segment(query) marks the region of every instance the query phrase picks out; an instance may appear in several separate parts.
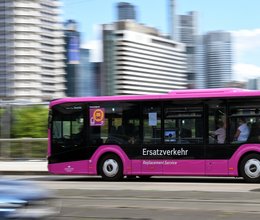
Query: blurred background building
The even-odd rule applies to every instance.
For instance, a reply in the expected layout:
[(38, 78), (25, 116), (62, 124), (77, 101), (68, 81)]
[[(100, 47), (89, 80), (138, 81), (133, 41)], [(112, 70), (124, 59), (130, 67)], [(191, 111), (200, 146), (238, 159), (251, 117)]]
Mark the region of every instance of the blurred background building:
[(214, 32), (210, 32), (203, 36), (203, 51), (204, 49), (203, 58), (203, 63), (204, 69), (203, 67), (206, 83), (205, 81), (206, 88), (218, 88), (225, 87), (227, 83), (231, 82), (232, 76), (232, 55), (233, 57), (232, 50), (232, 43), (231, 34), (227, 32), (216, 31)]
[(137, 20), (136, 15), (137, 17), (135, 6), (129, 3), (125, 2), (121, 2), (117, 4), (117, 20)]
[(22, 100), (34, 102), (40, 102), (64, 96), (65, 89), (64, 70), (64, 52), (63, 29), (59, 19), (59, 12), (60, 5), (58, 0), (32, 0), (28, 1), (18, 0), (0, 0), (0, 99), (7, 100)]
[(259, 90), (260, 88), (260, 77), (252, 79), (250, 79), (248, 80), (246, 88), (247, 87), (249, 89), (255, 90)]
[(65, 54), (66, 60), (65, 64), (66, 80), (66, 95), (70, 97), (95, 96), (100, 94), (99, 76), (100, 76), (99, 69), (96, 68), (97, 63), (90, 62), (90, 56), (91, 50), (87, 48), (81, 48), (80, 43), (80, 33), (78, 30), (78, 23), (74, 20), (69, 20), (64, 23), (65, 37)]
[(97, 96), (101, 96), (101, 91), (102, 77), (101, 79), (102, 75), (102, 62), (92, 62), (91, 65), (91, 71), (93, 72), (94, 78), (94, 84), (93, 82), (95, 89), (95, 95)]
[(163, 35), (156, 29), (136, 22), (137, 18), (137, 7), (127, 2), (120, 2), (116, 4), (117, 21), (111, 24), (102, 25), (103, 40), (103, 63), (92, 63), (90, 58), (92, 51), (81, 47), (80, 34), (77, 21), (71, 20), (66, 21), (63, 26), (59, 18), (60, 0), (33, 0), (29, 1), (17, 0), (0, 0), (0, 84), (0, 99), (9, 100), (23, 100), (37, 102), (45, 101), (66, 96), (85, 96), (131, 94), (164, 93), (174, 89), (197, 88), (211, 88), (224, 87), (231, 81), (232, 71), (232, 44), (231, 33), (216, 31), (202, 35), (198, 35), (198, 13), (193, 11), (183, 15), (177, 15), (176, 0), (167, 0), (168, 13), (167, 18), (170, 36)]
[(178, 41), (178, 34), (177, 30), (178, 20), (178, 15), (176, 15), (176, 1), (174, 0), (167, 0), (167, 17), (167, 21), (169, 34), (169, 38), (173, 40)]
[(73, 20), (69, 20), (64, 23), (65, 45), (65, 55), (66, 59), (65, 61), (66, 83), (66, 96), (71, 96), (69, 97), (77, 96), (77, 90), (76, 92), (78, 85), (79, 72), (80, 56), (80, 34), (78, 30), (78, 25), (76, 21)]
[(229, 82), (224, 86), (227, 88), (238, 88), (245, 89), (247, 87), (247, 83), (245, 82), (233, 80)]
[(195, 57), (196, 61), (195, 62), (195, 80), (194, 87), (198, 89), (206, 89), (207, 87), (207, 74), (205, 64), (206, 60), (206, 53), (204, 43), (204, 36), (202, 35), (198, 35), (197, 37), (196, 35), (196, 40)]
[(99, 86), (100, 78), (100, 72), (99, 74), (100, 69), (101, 68), (97, 69), (98, 63), (90, 62), (90, 51), (89, 49), (81, 48), (80, 51), (80, 58), (79, 73), (79, 77), (77, 81), (77, 94), (74, 96), (96, 96), (100, 95), (100, 84)]
[(138, 94), (161, 93), (165, 93), (175, 89), (183, 89), (187, 88), (187, 66), (185, 48), (184, 44), (173, 41), (161, 35), (158, 30), (129, 20), (125, 20), (109, 24), (103, 25), (103, 60), (102, 79), (103, 85), (101, 85), (103, 95), (123, 95)]
[(231, 34), (227, 32), (215, 31), (203, 35), (199, 35), (198, 20), (198, 13), (194, 11), (189, 12), (185, 15), (176, 15), (176, 0), (168, 0), (169, 13), (168, 18), (170, 37), (185, 44), (187, 57), (187, 66), (188, 82), (189, 88), (214, 88), (225, 87), (232, 77), (232, 61), (233, 57), (232, 46), (232, 39)]
[(197, 20), (197, 13), (193, 11), (194, 12), (190, 12), (186, 15), (179, 15), (178, 18), (179, 23), (178, 24), (178, 30), (179, 36), (178, 38), (180, 42), (185, 43), (186, 47), (187, 61), (187, 68), (189, 84), (193, 84), (195, 83), (196, 65), (195, 67), (196, 61), (196, 53), (195, 55), (196, 47), (196, 36), (198, 35)]

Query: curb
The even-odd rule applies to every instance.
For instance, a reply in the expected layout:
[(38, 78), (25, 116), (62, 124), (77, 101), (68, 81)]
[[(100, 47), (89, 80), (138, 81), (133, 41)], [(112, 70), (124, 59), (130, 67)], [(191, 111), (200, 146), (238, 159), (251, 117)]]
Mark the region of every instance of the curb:
[(5, 175), (48, 175), (49, 173), (47, 167), (47, 161), (39, 160), (18, 160), (14, 161), (8, 160), (10, 161), (0, 161), (0, 174)]
[(51, 174), (47, 171), (0, 171), (0, 175), (49, 175)]

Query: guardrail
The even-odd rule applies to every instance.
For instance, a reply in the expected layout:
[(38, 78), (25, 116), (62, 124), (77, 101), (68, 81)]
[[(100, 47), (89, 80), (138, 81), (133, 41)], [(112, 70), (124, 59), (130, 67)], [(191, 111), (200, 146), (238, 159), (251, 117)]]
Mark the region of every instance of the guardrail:
[(0, 159), (2, 160), (6, 160), (15, 159), (13, 160), (22, 159), (46, 159), (47, 151), (47, 144), (48, 139), (46, 138), (9, 138), (7, 139), (0, 139)]

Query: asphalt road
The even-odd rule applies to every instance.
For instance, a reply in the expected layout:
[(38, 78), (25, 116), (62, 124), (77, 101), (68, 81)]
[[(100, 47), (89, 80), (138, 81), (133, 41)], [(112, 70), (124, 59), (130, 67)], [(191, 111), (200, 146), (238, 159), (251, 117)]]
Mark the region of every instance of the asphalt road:
[(54, 191), (57, 201), (57, 205), (60, 211), (59, 215), (49, 218), (55, 220), (75, 220), (87, 219), (108, 220), (106, 219), (116, 220), (120, 219), (127, 220), (158, 220), (169, 219), (184, 220), (188, 219), (197, 220), (205, 219), (216, 220), (234, 220), (255, 219), (259, 220), (260, 216), (260, 184), (250, 184), (244, 183), (242, 179), (225, 178), (153, 178), (148, 181), (142, 181), (138, 179), (129, 179), (119, 182), (106, 182), (96, 177), (50, 176), (12, 176), (12, 178), (19, 179), (32, 180), (44, 187)]

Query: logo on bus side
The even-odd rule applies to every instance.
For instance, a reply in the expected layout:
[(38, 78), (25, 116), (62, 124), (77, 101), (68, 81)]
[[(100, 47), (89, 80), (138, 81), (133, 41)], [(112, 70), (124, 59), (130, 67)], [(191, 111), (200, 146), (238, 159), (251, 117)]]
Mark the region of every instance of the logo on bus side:
[(103, 126), (105, 123), (105, 109), (103, 108), (91, 108), (90, 106), (90, 126)]
[(74, 168), (70, 166), (68, 166), (64, 168), (65, 171), (69, 173), (74, 171)]

